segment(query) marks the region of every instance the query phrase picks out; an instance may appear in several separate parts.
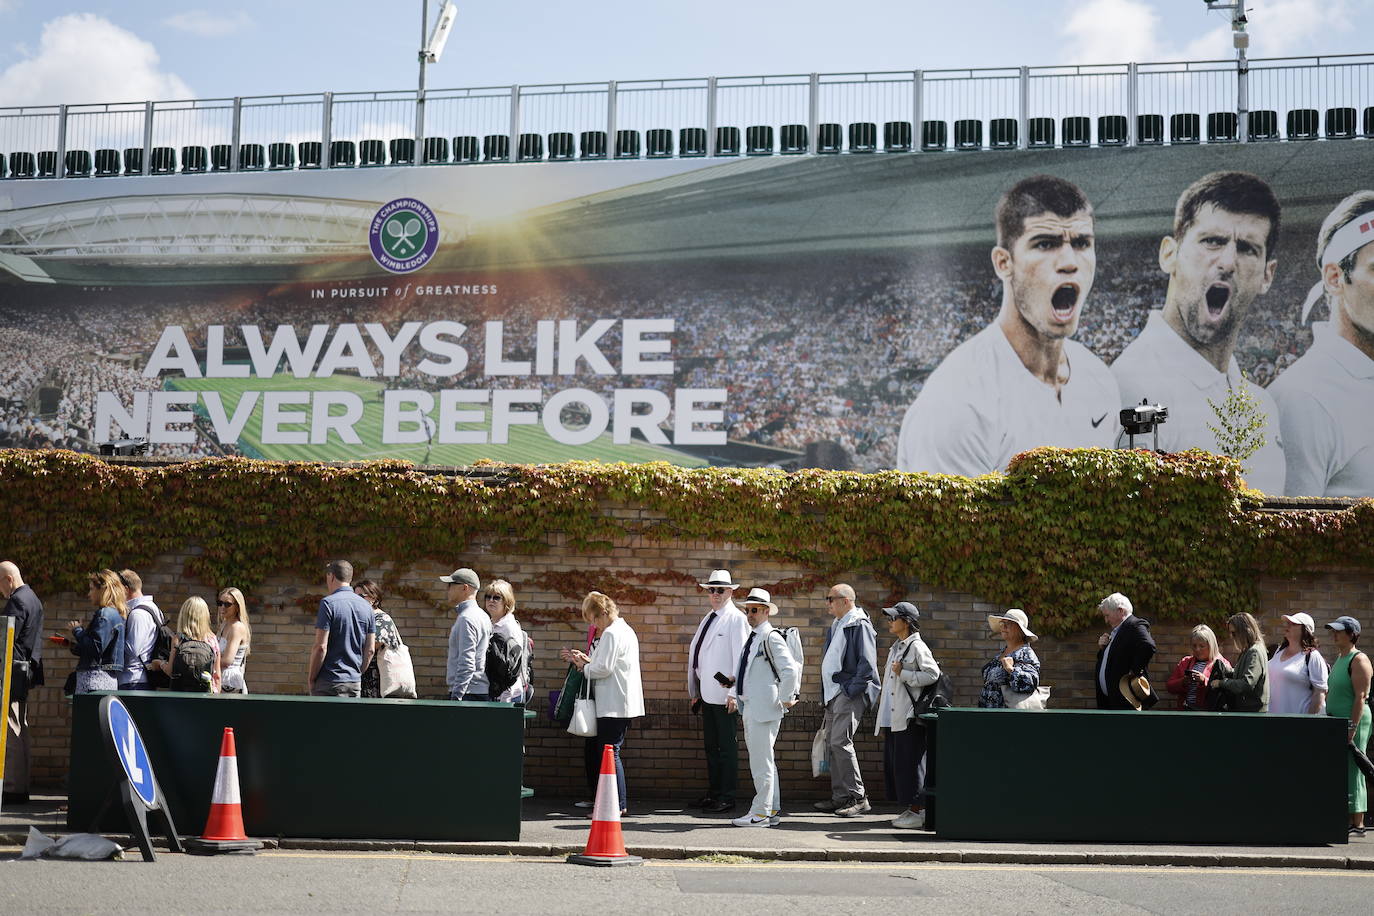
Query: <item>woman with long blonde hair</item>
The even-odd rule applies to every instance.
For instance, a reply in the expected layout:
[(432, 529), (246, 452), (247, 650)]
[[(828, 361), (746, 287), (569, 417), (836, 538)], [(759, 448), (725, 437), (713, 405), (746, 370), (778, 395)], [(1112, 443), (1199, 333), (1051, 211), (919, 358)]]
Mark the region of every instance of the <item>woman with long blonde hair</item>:
[(88, 574), (88, 598), (97, 610), (84, 628), (76, 619), (68, 620), (68, 640), (72, 651), (79, 659), (75, 677), (75, 693), (111, 691), (118, 689), (118, 676), (124, 667), (124, 628), (127, 611), (124, 587), (116, 573), (109, 569), (102, 569)]
[(222, 661), (221, 688), (224, 693), (248, 694), (244, 664), (250, 651), (251, 631), (245, 599), (241, 591), (233, 586), (221, 590), (217, 598), (220, 626), (217, 639), (219, 655)]
[[(171, 690), (185, 692), (219, 692), (221, 681), (221, 659), (217, 640), (211, 626), (208, 606), (204, 599), (194, 596), (187, 599), (180, 608), (176, 626), (177, 632), (167, 664), (172, 679)], [(206, 653), (197, 643), (202, 643), (209, 649), (209, 666), (201, 670), (198, 662), (188, 670), (179, 670), (177, 663), (179, 654), (185, 654), (185, 661), (190, 661), (193, 652), (199, 660)], [(188, 682), (187, 677), (196, 677), (195, 683)]]

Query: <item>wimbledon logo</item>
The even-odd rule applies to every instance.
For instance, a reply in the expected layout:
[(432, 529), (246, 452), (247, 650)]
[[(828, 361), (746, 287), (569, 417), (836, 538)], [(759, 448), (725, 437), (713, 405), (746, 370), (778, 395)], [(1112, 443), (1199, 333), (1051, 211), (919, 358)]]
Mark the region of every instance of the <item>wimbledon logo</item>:
[(433, 211), (418, 199), (405, 197), (388, 202), (379, 209), (371, 221), (369, 231), (369, 243), (372, 256), (381, 267), (389, 272), (399, 274), (410, 273), (424, 266), (435, 255), (439, 236), (437, 219)]

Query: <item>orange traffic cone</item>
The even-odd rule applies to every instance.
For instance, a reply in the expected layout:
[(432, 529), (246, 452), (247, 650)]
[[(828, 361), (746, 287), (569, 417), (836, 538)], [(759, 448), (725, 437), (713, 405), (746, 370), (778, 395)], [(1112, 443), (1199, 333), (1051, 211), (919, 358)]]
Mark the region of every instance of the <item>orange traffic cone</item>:
[(616, 777), (614, 750), (611, 745), (604, 745), (603, 756), (593, 810), (590, 834), (583, 855), (572, 854), (567, 857), (567, 863), (600, 866), (643, 865), (643, 858), (628, 855), (625, 848), (621, 827), (619, 798)]
[(201, 854), (224, 853), (252, 853), (261, 847), (261, 843), (246, 836), (242, 818), (234, 734), (232, 728), (226, 727), (223, 733), (220, 753), (209, 813), (203, 835), (199, 838), (187, 839), (186, 851)]

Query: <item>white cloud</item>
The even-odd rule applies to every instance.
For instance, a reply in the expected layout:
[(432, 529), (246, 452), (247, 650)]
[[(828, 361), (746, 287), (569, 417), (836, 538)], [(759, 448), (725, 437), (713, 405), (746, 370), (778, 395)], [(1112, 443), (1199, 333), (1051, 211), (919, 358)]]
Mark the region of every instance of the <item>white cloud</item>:
[(203, 37), (219, 37), (245, 30), (254, 25), (252, 18), (245, 12), (241, 11), (233, 15), (223, 15), (201, 10), (187, 10), (173, 15), (163, 20), (163, 24), (171, 28)]
[(1062, 31), (1069, 40), (1066, 63), (1094, 64), (1132, 62), (1157, 59), (1159, 17), (1153, 8), (1143, 0), (1088, 0), (1078, 5)]
[(81, 13), (61, 16), (44, 25), (38, 48), (0, 74), (0, 105), (25, 105), (194, 98), (193, 90), (179, 77), (160, 68), (159, 54), (151, 43), (97, 15)]
[[(1185, 23), (1196, 36), (1180, 43), (1165, 39), (1156, 7), (1145, 0), (1087, 0), (1078, 6), (1061, 31), (1068, 40), (1068, 63), (1104, 63), (1232, 59), (1235, 55), (1228, 12), (1210, 14), (1199, 4), (1186, 10), (1189, 19), (1175, 21)], [(1311, 54), (1324, 43), (1324, 36), (1353, 27), (1350, 14), (1353, 0), (1248, 0), (1252, 57), (1274, 57)]]

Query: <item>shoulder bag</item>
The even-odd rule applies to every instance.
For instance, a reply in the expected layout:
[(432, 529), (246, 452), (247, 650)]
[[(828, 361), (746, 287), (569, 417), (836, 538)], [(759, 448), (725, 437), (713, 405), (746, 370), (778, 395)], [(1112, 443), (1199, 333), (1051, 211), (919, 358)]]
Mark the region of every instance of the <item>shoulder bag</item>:
[(417, 698), (416, 683), (412, 660), (408, 647), (403, 642), (394, 650), (380, 644), (377, 650), (377, 663), (381, 695), (385, 698)]
[(592, 692), (591, 681), (583, 675), (581, 688), (576, 697), (567, 730), (571, 734), (588, 738), (597, 736), (597, 716), (595, 702)]

